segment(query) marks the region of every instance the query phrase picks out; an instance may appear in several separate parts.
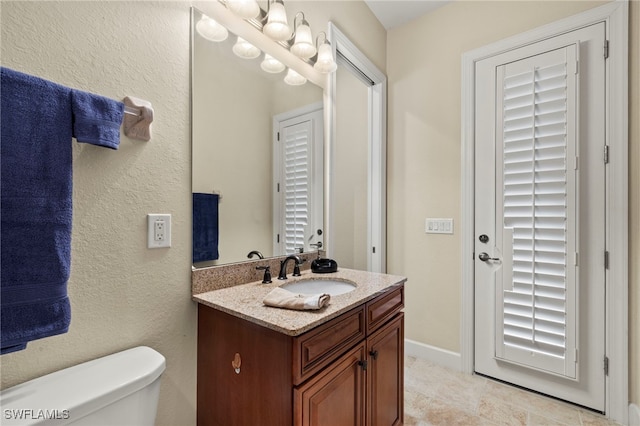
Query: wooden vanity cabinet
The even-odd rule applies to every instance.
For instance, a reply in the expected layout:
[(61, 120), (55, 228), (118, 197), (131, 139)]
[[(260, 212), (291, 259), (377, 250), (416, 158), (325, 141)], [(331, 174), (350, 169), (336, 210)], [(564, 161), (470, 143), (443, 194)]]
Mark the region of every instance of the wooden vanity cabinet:
[(402, 425), (403, 418), (404, 314), (400, 311), (404, 306), (404, 288), (396, 287), (369, 301), (301, 335), (292, 337), (203, 305), (198, 306), (198, 340), (197, 419), (198, 425), (313, 425), (319, 426), (354, 425)]

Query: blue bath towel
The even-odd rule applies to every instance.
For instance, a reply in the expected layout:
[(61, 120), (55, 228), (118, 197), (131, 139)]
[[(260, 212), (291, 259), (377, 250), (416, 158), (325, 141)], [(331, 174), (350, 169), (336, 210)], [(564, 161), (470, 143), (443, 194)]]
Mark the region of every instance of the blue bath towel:
[(193, 193), (193, 252), (193, 263), (219, 259), (218, 242), (219, 238), (218, 223), (218, 217), (219, 195), (215, 194)]
[(123, 117), (124, 105), (120, 102), (72, 89), (32, 76), (2, 67), (0, 83), (0, 121), (1, 191), (0, 216), (1, 221), (0, 322), (1, 340), (0, 355), (24, 349), (29, 341), (68, 332), (71, 313), (66, 287), (70, 270), (72, 211), (72, 136), (78, 141), (116, 149), (119, 144), (119, 130)]

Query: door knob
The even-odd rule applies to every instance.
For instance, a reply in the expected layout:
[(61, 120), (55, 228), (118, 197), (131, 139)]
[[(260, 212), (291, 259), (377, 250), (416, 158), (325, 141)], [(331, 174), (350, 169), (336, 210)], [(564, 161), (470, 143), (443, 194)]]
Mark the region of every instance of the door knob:
[(481, 261), (486, 262), (490, 260), (493, 261), (497, 261), (501, 259), (497, 258), (493, 258), (489, 256), (486, 252), (483, 252), (479, 254), (478, 257)]

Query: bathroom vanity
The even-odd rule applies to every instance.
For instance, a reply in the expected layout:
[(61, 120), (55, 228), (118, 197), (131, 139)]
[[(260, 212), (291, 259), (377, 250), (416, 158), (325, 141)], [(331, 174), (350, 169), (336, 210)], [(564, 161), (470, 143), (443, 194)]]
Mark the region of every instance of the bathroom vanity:
[(199, 425), (398, 425), (403, 423), (404, 289), (405, 277), (342, 269), (334, 274), (315, 274), (305, 271), (301, 277), (291, 277), (287, 282), (317, 278), (346, 280), (356, 284), (354, 291), (332, 297), (329, 306), (317, 311), (296, 311), (263, 306), (262, 301), (269, 291), (284, 282), (276, 280), (271, 284), (263, 284), (259, 281), (196, 294), (192, 297), (198, 302), (198, 348), (197, 415)]

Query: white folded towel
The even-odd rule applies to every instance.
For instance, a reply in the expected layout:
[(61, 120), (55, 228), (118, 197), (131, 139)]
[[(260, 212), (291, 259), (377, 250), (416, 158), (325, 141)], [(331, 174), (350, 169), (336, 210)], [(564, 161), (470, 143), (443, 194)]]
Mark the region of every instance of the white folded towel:
[(293, 293), (280, 287), (276, 287), (264, 297), (263, 304), (270, 306), (298, 310), (314, 310), (321, 309), (329, 303), (330, 298), (330, 294), (313, 294), (315, 295), (299, 294)]

